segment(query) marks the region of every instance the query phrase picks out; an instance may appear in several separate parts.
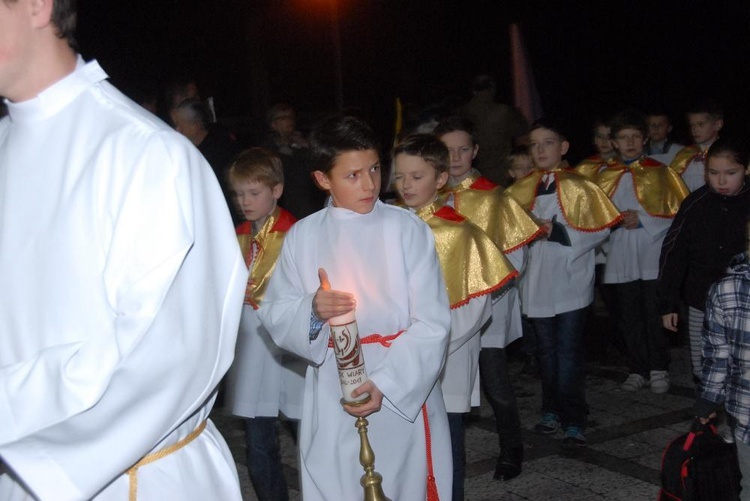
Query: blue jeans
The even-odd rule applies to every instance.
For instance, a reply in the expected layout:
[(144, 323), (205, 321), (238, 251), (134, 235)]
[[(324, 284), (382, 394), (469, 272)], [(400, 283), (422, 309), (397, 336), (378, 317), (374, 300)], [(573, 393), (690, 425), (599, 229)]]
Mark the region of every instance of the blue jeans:
[(250, 478), (259, 500), (264, 501), (288, 501), (288, 491), (281, 461), (277, 429), (278, 418), (274, 417), (245, 418), (247, 453), (247, 464)]
[(587, 307), (544, 318), (532, 318), (537, 337), (538, 358), (543, 394), (542, 409), (544, 413), (556, 413), (563, 427), (573, 426), (585, 427), (588, 408), (585, 399), (585, 365), (583, 341), (583, 333)]
[(465, 462), (464, 427), (463, 423), (464, 413), (451, 413), (447, 413), (452, 446), (453, 464), (453, 476), (452, 501), (464, 501)]

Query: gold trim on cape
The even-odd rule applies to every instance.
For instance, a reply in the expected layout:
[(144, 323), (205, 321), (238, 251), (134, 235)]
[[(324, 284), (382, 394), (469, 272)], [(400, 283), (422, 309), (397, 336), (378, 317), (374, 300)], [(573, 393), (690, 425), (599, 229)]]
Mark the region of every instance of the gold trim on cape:
[[(268, 216), (266, 220), (256, 235), (246, 233), (237, 235), (240, 247), (250, 272), (245, 297), (245, 303), (250, 305), (257, 310), (262, 301), (277, 260), (280, 254), (284, 238), (289, 228), (274, 229), (283, 209), (277, 207), (272, 214)], [(258, 252), (251, 264), (253, 239), (258, 243)], [(288, 213), (286, 215), (294, 220), (293, 216)]]
[(595, 181), (600, 169), (605, 166), (606, 160), (600, 155), (595, 155), (585, 159), (575, 166), (573, 170), (591, 181)]
[(474, 298), (505, 289), (512, 284), (518, 273), (502, 252), (482, 230), (449, 206), (443, 206), (439, 200), (416, 211), (416, 215), (422, 219), (433, 231), (437, 253), (445, 281), (452, 310), (464, 305)]
[(537, 190), (545, 174), (554, 174), (558, 204), (568, 225), (576, 230), (586, 232), (596, 232), (619, 224), (622, 218), (618, 210), (604, 192), (594, 183), (575, 171), (568, 168), (568, 164), (564, 161), (559, 167), (547, 171), (536, 169), (523, 178), (516, 181), (504, 191), (512, 196), (528, 211), (532, 211), (535, 203)]
[(700, 149), (697, 145), (691, 145), (683, 148), (676, 154), (669, 166), (676, 172), (681, 175), (684, 173), (690, 163), (695, 159), (703, 155), (704, 151)]
[(635, 194), (639, 203), (650, 216), (657, 217), (671, 218), (675, 216), (683, 200), (690, 192), (677, 172), (656, 160), (644, 156), (627, 165), (614, 158), (608, 161), (606, 170), (601, 171), (597, 179), (597, 183), (604, 192), (611, 198), (614, 194), (623, 175), (627, 172), (631, 172)]
[(474, 173), (458, 184), (452, 187), (450, 191), (453, 196), (453, 204), (456, 211), (467, 218), (485, 232), (502, 251), (507, 254), (529, 243), (541, 235), (543, 231), (532, 216), (512, 197), (504, 193), (501, 187)]

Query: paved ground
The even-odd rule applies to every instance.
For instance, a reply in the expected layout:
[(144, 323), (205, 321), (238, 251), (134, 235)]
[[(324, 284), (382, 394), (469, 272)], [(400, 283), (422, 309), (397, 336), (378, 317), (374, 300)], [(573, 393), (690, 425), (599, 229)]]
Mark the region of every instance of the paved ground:
[[(673, 346), (671, 370), (672, 386), (668, 394), (656, 395), (646, 389), (633, 393), (620, 391), (619, 384), (627, 375), (622, 360), (609, 349), (605, 361), (601, 360), (604, 323), (594, 321), (589, 324), (589, 347), (586, 389), (590, 407), (589, 426), (585, 433), (590, 444), (587, 448), (570, 451), (561, 447), (562, 433), (552, 437), (536, 435), (532, 430), (539, 417), (541, 394), (539, 379), (521, 374), (522, 364), (519, 356), (512, 359), (511, 370), (516, 386), (526, 449), (526, 459), (521, 476), (507, 482), (500, 482), (492, 479), (498, 448), (491, 409), (486, 404), (470, 415), (466, 429), (467, 463), (466, 497), (467, 501), (528, 500), (591, 501), (595, 500), (654, 501), (658, 493), (661, 453), (668, 441), (689, 429), (694, 391), (686, 347)], [(241, 422), (217, 409), (214, 413), (214, 419), (226, 438), (235, 456), (246, 500), (257, 500), (248, 479), (244, 456), (244, 437)], [(289, 432), (282, 430), (283, 457), (292, 500), (301, 499), (298, 489), (297, 451)]]

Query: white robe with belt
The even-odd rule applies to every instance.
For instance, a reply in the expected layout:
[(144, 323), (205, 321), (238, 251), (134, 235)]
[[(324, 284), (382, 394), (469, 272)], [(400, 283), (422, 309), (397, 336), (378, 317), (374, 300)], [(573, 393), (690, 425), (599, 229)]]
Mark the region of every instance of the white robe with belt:
[[(79, 61), (76, 71), (27, 102), (8, 103), (9, 116), (0, 122), (0, 459), (13, 474), (0, 474), (0, 500), (35, 499), (60, 501), (96, 498), (100, 500), (128, 500), (129, 480), (123, 473), (148, 453), (158, 451), (187, 437), (208, 416), (214, 400), (215, 389), (232, 360), (247, 274), (219, 184), (201, 154), (186, 140), (112, 87), (98, 64)], [(185, 447), (137, 470), (138, 500), (241, 499), (234, 462), (221, 436), (210, 421), (205, 431)]]
[(449, 499), (452, 482), (451, 445), (446, 413), (438, 379), (445, 358), (451, 319), (447, 295), (429, 227), (417, 217), (402, 209), (378, 202), (369, 214), (359, 214), (342, 208), (328, 207), (296, 223), (288, 234), (259, 315), (278, 345), (310, 361), (313, 365), (308, 368), (300, 436), (302, 490), (305, 501), (360, 499), (363, 491), (358, 481), (363, 473), (359, 460), (360, 442), (353, 417), (344, 412), (339, 402), (342, 396), (333, 349), (328, 349), (329, 329), (327, 323), (316, 339), (310, 342), (309, 335), (313, 297), (319, 286), (318, 267), (326, 268), (332, 289), (353, 293), (357, 302), (356, 317), (361, 338), (374, 334), (388, 336), (406, 329), (388, 348), (378, 343), (361, 345), (369, 377), (384, 394), (382, 410), (369, 416), (369, 438), (376, 456), (375, 469), (382, 474), (385, 494), (393, 500), (422, 500), (426, 499), (427, 460), (426, 437), (422, 406), (426, 403), (431, 441), (431, 459), (441, 499)]

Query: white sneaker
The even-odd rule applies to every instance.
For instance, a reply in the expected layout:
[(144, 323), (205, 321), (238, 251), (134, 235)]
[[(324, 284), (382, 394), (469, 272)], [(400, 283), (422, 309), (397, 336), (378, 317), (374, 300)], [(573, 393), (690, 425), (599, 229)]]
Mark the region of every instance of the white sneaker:
[(717, 433), (722, 439), (726, 443), (730, 443), (730, 444), (735, 442), (734, 436), (731, 428), (726, 421), (726, 415), (720, 414), (718, 418), (716, 423)]
[(639, 374), (635, 373), (631, 373), (625, 381), (621, 386), (621, 390), (633, 392), (638, 390), (642, 388), (648, 384), (645, 378), (644, 378)]
[(667, 371), (659, 370), (651, 370), (650, 373), (650, 386), (652, 393), (660, 394), (668, 391), (670, 387), (670, 383), (669, 376)]
[(720, 426), (717, 432), (724, 442), (730, 444), (735, 443), (735, 439), (731, 429), (727, 426), (725, 424), (723, 428)]

